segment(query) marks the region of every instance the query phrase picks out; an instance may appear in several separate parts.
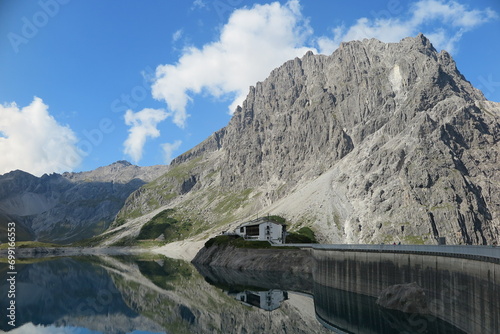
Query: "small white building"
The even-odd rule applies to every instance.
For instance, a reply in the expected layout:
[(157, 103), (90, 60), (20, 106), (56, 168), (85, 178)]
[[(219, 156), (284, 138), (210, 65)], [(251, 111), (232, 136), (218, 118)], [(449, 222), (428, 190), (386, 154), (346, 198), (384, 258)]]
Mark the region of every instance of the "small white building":
[(235, 235), (236, 234), (248, 240), (268, 241), (272, 243), (281, 244), (285, 244), (286, 234), (286, 225), (274, 222), (269, 220), (265, 217), (263, 217), (252, 221), (250, 221), (240, 225), (235, 231)]

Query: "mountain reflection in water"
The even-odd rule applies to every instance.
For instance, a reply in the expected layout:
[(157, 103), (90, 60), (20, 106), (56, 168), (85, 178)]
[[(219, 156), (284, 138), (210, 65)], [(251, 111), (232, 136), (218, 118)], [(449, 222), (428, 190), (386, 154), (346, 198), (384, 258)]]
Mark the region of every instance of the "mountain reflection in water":
[[(375, 304), (373, 298), (315, 285), (310, 275), (297, 275), (268, 272), (247, 272), (198, 266), (194, 266), (184, 261), (149, 254), (138, 256), (106, 257), (90, 256), (86, 257), (37, 260), (17, 264), (16, 329), (10, 326), (2, 319), (0, 330), (10, 333), (130, 333), (136, 331), (146, 333), (387, 333), (462, 333), (455, 328), (440, 320), (409, 316), (401, 312), (383, 310)], [(0, 294), (4, 297), (7, 293), (7, 286), (4, 279), (0, 286)], [(7, 309), (7, 298), (1, 298), (0, 309)], [(7, 272), (7, 265), (2, 263), (0, 269), (3, 278)], [(421, 331), (424, 320), (426, 325), (425, 332)]]

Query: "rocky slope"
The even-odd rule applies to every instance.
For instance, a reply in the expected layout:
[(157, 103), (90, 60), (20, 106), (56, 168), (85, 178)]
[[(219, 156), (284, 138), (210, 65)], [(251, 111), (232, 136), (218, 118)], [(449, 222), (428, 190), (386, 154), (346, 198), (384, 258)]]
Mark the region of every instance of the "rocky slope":
[[(167, 166), (137, 167), (125, 161), (120, 161), (107, 166), (89, 172), (71, 173), (44, 175), (40, 178), (22, 171), (14, 171), (0, 176), (0, 219), (2, 228), (6, 226), (8, 221), (16, 222), (17, 240), (31, 240), (35, 239), (43, 241), (69, 242), (85, 238), (101, 232), (107, 228), (123, 205), (127, 197), (141, 186), (156, 178), (167, 170)], [(6, 238), (6, 233), (1, 235)]]
[(140, 216), (165, 207), (182, 208), (187, 216), (198, 222), (195, 228), (215, 232), (228, 228), (228, 224), (266, 213), (283, 215), (295, 226), (307, 225), (313, 228), (322, 242), (377, 243), (383, 242), (434, 243), (437, 237), (446, 237), (449, 244), (489, 244), (498, 240), (500, 220), (500, 144), (500, 104), (489, 101), (462, 76), (447, 51), (437, 52), (424, 35), (387, 44), (374, 39), (344, 43), (330, 56), (307, 53), (304, 57), (291, 60), (271, 72), (268, 78), (252, 87), (242, 106), (238, 107), (229, 124), (192, 150), (175, 159), (167, 173), (132, 194), (119, 214), (122, 233), (114, 234), (116, 239), (130, 230), (136, 230), (146, 219)]
[(253, 249), (237, 248), (230, 246), (225, 247), (214, 245), (210, 247), (205, 247), (201, 249), (192, 261), (192, 263), (211, 267), (217, 267), (228, 268), (237, 270), (260, 271), (277, 271), (289, 273), (294, 273), (312, 274), (314, 261), (309, 250), (293, 249)]

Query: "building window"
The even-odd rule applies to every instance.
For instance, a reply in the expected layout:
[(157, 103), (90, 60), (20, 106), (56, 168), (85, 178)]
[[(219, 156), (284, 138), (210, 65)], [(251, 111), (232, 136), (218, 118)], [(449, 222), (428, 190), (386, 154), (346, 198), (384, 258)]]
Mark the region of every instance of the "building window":
[(255, 225), (251, 226), (247, 226), (246, 231), (246, 235), (249, 236), (258, 236), (259, 234), (259, 225)]

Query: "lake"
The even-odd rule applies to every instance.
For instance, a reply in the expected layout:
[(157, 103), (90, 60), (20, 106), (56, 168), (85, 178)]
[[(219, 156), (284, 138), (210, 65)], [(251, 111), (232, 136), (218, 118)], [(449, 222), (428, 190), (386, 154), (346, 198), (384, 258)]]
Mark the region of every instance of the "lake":
[[(8, 324), (5, 312), (9, 305), (7, 297), (9, 284), (3, 279), (0, 286), (0, 307), (3, 311), (0, 330), (10, 333), (79, 333), (307, 333), (464, 333), (453, 326), (437, 318), (412, 315), (384, 309), (375, 304), (375, 298), (317, 285), (309, 275), (296, 275), (267, 272), (246, 272), (200, 266), (196, 267), (185, 261), (171, 259), (160, 255), (145, 254), (130, 256), (88, 256), (61, 258), (41, 258), (18, 260), (17, 265), (15, 306), (15, 327)], [(6, 263), (0, 263), (2, 278), (7, 276), (8, 268)]]

